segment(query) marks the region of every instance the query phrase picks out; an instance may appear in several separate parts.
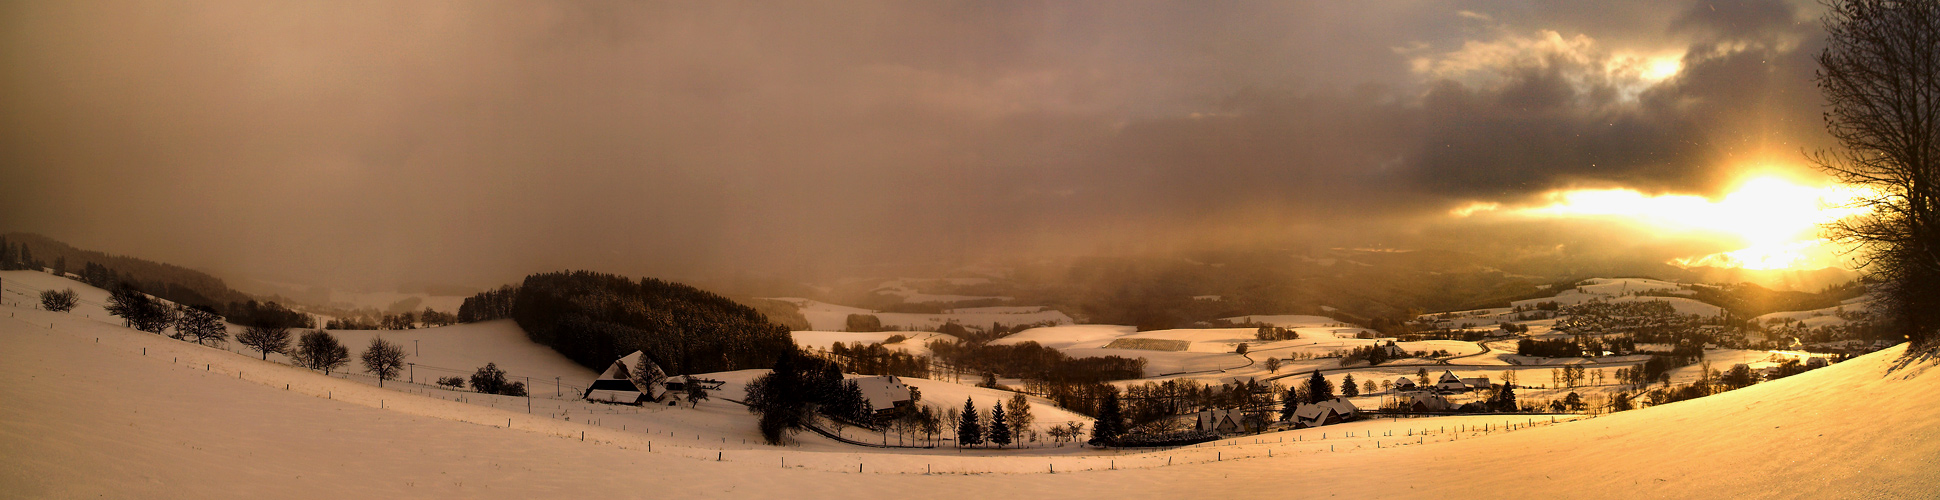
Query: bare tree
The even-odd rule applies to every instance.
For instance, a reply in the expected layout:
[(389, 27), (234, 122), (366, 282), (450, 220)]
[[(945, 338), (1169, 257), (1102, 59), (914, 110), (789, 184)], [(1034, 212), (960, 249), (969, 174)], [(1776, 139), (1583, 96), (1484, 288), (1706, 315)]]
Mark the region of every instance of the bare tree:
[(406, 355), (398, 345), (384, 340), (380, 337), (374, 337), (361, 359), (367, 371), (378, 376), (381, 388), (385, 380), (393, 379), (404, 370), (403, 361)]
[(333, 336), (322, 330), (313, 330), (300, 337), (296, 350), (291, 359), (300, 366), (323, 371), (327, 373), (348, 363), (349, 356), (346, 348)]
[(159, 334), (175, 323), (171, 309), (159, 300), (128, 286), (118, 286), (112, 290), (105, 308), (110, 314), (124, 319), (126, 325), (143, 331)]
[(1008, 402), (1008, 416), (1015, 434), (1021, 442), (1028, 438), (1031, 442), (1036, 442), (1036, 433), (1032, 426), (1034, 419), (1028, 397), (1021, 393), (1015, 393)]
[(174, 338), (190, 341), (205, 345), (219, 344), (228, 339), (227, 329), (222, 317), (206, 306), (197, 306), (193, 307), (178, 307)]
[(1940, 328), (1940, 3), (1925, 1), (1871, 0), (1828, 0), (1825, 22), (1829, 43), (1818, 58), (1817, 84), (1829, 107), (1824, 114), (1827, 130), (1842, 148), (1815, 152), (1811, 157), (1821, 170), (1846, 183), (1865, 188), (1853, 207), (1867, 209), (1867, 214), (1831, 224), (1829, 233), (1858, 255), (1858, 264), (1883, 295), (1894, 326), (1918, 348), (1933, 348), (1934, 332)]
[(258, 325), (248, 327), (236, 337), (237, 342), (262, 353), (262, 357), (266, 360), (268, 352), (283, 353), (287, 351), (291, 342), (291, 334), (288, 328), (277, 326)]

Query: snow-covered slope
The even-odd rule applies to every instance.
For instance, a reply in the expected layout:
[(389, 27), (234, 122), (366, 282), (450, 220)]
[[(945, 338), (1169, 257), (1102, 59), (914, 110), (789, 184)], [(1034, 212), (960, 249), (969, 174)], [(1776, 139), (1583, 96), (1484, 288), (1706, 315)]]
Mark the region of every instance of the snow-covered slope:
[[(729, 428), (701, 427), (740, 411), (731, 405), (707, 403), (700, 410), (598, 407), (560, 419), (553, 401), (535, 398), (531, 415), (516, 398), (497, 405), (463, 404), (440, 392), (399, 392), (192, 345), (70, 315), (0, 306), (0, 470), (0, 489), (7, 497), (214, 498), (519, 498), (597, 496), (639, 491), (667, 497), (810, 498), (1172, 497), (1285, 497), (1295, 476), (1298, 496), (1358, 498), (1761, 498), (1766, 497), (1923, 498), (1940, 489), (1940, 419), (1932, 418), (1940, 400), (1940, 372), (1930, 360), (1894, 371), (1900, 347), (1788, 378), (1706, 398), (1578, 421), (1499, 433), (1503, 423), (1542, 423), (1499, 416), (1364, 422), (1236, 439), (1191, 448), (1064, 455), (1020, 454), (998, 450), (887, 452), (806, 444), (798, 449), (739, 444)], [(671, 422), (664, 428), (617, 430), (610, 426), (619, 420)], [(1467, 431), (1487, 422), (1490, 432)]]
[(419, 380), (434, 380), (440, 376), (468, 376), (487, 363), (493, 363), (515, 381), (529, 378), (535, 389), (556, 387), (555, 381), (569, 388), (587, 386), (599, 375), (593, 370), (579, 365), (550, 348), (532, 342), (510, 318), (484, 322), (423, 329), (378, 331), (338, 330), (329, 331), (353, 352), (362, 352), (374, 337), (381, 337), (404, 348)]

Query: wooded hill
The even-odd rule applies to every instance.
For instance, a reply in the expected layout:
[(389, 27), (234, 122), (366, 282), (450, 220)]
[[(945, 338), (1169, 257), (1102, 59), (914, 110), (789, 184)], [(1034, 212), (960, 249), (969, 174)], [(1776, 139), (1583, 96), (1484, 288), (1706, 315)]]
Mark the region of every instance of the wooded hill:
[(620, 357), (638, 349), (647, 352), (671, 374), (699, 373), (771, 367), (780, 354), (795, 349), (788, 328), (774, 323), (757, 310), (707, 291), (682, 284), (646, 278), (637, 281), (621, 276), (580, 271), (529, 275), (518, 287), (485, 292), (466, 300), (460, 311), (464, 321), (496, 320), (498, 312), (508, 312), (533, 341), (548, 346), (587, 368), (601, 370)]
[(203, 272), (169, 264), (81, 249), (41, 235), (29, 233), (9, 233), (0, 236), (0, 269), (51, 269), (57, 274), (74, 274), (81, 281), (100, 288), (109, 289), (126, 286), (178, 304), (209, 307), (235, 324), (294, 327), (310, 327), (310, 318), (273, 302), (259, 302), (250, 296), (230, 288), (220, 279)]

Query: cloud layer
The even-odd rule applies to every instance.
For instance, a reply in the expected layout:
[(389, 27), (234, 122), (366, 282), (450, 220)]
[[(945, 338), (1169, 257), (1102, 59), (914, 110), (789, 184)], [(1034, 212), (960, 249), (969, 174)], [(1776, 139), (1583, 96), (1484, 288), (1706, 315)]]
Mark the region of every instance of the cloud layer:
[(664, 275), (758, 271), (804, 272), (859, 263), (1123, 249), (1318, 235), (1350, 236), (1373, 223), (1431, 223), (1454, 207), (1478, 201), (1520, 204), (1547, 190), (1587, 185), (1712, 194), (1738, 171), (1822, 144), (1810, 71), (1819, 33), (1810, 8), (1776, 1), (1534, 6), (1522, 2), (1234, 3), (841, 2), (828, 4), (383, 2), (11, 3), (0, 10), (0, 157), (9, 186), (0, 202), (0, 228), (41, 232), (73, 243), (250, 276), (350, 286), (371, 276), (487, 285), (536, 270), (575, 267)]

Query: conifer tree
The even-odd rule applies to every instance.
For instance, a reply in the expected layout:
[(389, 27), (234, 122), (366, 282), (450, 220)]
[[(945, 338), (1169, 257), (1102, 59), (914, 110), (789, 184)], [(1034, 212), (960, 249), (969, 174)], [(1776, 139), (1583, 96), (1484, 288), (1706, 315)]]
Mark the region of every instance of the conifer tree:
[(1281, 399), (1282, 405), (1280, 413), (1279, 420), (1284, 421), (1288, 421), (1292, 420), (1301, 400), (1300, 396), (1295, 388), (1289, 388), (1284, 393)]
[(1011, 443), (1012, 439), (1012, 434), (1009, 424), (1006, 419), (1003, 404), (999, 402), (994, 404), (990, 414), (991, 415), (987, 439), (991, 443), (996, 444), (1001, 448)]
[(961, 414), (957, 427), (958, 441), (958, 446), (972, 446), (982, 444), (983, 438), (982, 428), (979, 422), (978, 411), (975, 407), (973, 399), (967, 397), (965, 407)]
[(1307, 383), (1309, 403), (1317, 403), (1333, 399), (1334, 398), (1333, 387), (1331, 383), (1325, 379), (1317, 369), (1312, 374)]
[(1107, 387), (1100, 405), (1097, 417), (1092, 429), (1092, 440), (1093, 445), (1108, 446), (1116, 442), (1119, 437), (1124, 433), (1124, 422), (1120, 406), (1119, 396), (1115, 387)]
[(1490, 403), (1499, 411), (1516, 411), (1518, 407), (1512, 384), (1502, 384)]
[(1348, 397), (1355, 397), (1359, 395), (1359, 389), (1351, 373), (1344, 378), (1341, 388), (1342, 395)]

